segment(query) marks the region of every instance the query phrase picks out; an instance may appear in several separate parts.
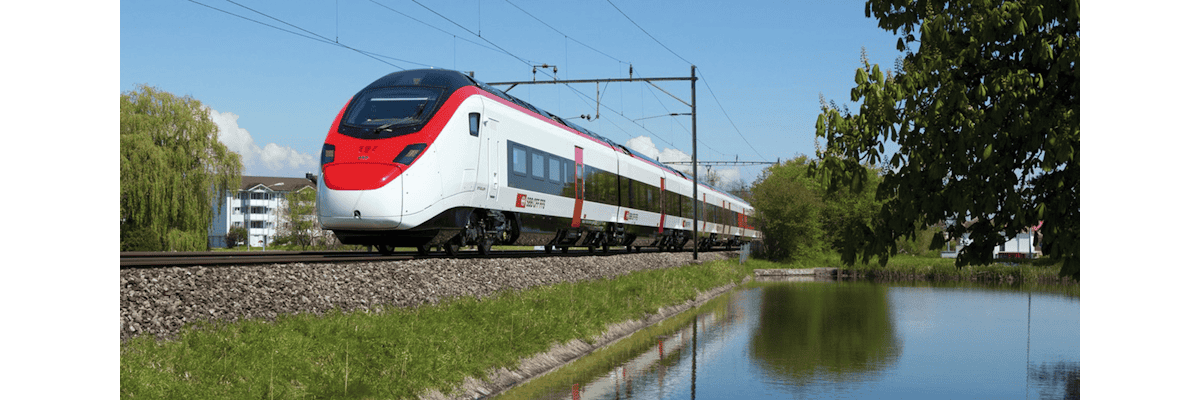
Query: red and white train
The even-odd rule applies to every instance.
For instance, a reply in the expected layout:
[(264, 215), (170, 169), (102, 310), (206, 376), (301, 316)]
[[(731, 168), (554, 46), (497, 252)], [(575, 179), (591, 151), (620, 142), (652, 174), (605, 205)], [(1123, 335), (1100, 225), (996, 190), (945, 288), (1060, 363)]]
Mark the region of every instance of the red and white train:
[[(692, 222), (691, 177), (456, 71), (431, 69), (396, 72), (378, 79), (355, 95), (333, 121), (323, 147), (317, 200), (321, 227), (332, 230), (342, 243), (369, 245), (388, 255), (397, 246), (417, 247), (422, 254), (438, 246), (453, 256), (461, 246), (473, 245), (486, 255), (493, 244), (546, 246), (546, 250), (579, 246), (607, 251), (610, 246), (624, 246), (630, 250), (646, 246), (681, 250), (685, 245), (730, 246), (760, 238), (761, 234), (747, 223), (754, 210), (746, 201), (706, 185), (699, 186), (700, 221)], [(692, 240), (693, 222), (699, 224), (699, 240)]]

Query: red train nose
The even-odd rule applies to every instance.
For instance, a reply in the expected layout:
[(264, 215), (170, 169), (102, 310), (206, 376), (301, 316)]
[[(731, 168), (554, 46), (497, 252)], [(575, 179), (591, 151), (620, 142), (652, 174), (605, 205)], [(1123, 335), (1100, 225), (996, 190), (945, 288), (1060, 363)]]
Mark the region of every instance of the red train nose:
[(352, 163), (333, 163), (325, 165), (323, 175), (326, 187), (336, 190), (371, 190), (380, 188), (399, 176), (403, 169), (393, 163), (370, 163), (354, 162)]

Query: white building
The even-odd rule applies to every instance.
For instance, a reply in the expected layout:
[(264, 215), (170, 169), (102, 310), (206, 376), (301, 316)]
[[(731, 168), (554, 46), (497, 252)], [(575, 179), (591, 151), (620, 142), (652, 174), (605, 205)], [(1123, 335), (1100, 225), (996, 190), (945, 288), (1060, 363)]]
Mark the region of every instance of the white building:
[(305, 190), (316, 190), (315, 184), (306, 178), (265, 177), (243, 176), (241, 188), (235, 192), (226, 193), (223, 204), (214, 204), (214, 218), (210, 226), (209, 248), (227, 248), (226, 236), (232, 227), (243, 227), (247, 229), (248, 243), (244, 243), (256, 248), (270, 243), (275, 235), (286, 209), (286, 197), (289, 193)]
[[(1013, 238), (1006, 238), (1006, 242), (993, 248), (993, 258), (1037, 258), (1041, 256), (1040, 246), (1035, 246), (1035, 236), (1043, 223), (1039, 221), (1038, 225), (1033, 227), (1028, 228), (1024, 231), (1019, 233)], [(947, 241), (947, 248), (941, 252), (941, 258), (956, 258), (961, 249), (972, 242), (968, 232), (960, 238), (958, 248), (954, 247), (953, 243)], [(968, 226), (974, 223), (974, 219), (963, 225)]]

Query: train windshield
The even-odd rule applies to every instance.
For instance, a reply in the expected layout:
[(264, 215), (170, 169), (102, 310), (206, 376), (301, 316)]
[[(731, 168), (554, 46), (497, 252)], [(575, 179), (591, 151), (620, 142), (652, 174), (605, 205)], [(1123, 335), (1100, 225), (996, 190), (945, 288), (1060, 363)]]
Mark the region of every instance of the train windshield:
[(443, 91), (437, 89), (417, 87), (390, 87), (366, 91), (359, 96), (351, 107), (346, 122), (350, 124), (368, 128), (379, 127), (399, 127), (423, 124), (432, 114)]

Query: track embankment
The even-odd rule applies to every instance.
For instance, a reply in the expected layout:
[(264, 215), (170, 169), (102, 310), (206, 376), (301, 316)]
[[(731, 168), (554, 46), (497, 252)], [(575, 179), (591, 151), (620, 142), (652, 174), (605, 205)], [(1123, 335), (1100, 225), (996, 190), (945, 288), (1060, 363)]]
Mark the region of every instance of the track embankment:
[[(691, 253), (646, 253), (608, 256), (489, 259), (426, 259), (401, 261), (325, 264), (285, 264), (221, 267), (215, 268), (198, 266), (155, 269), (120, 270), (120, 309), (122, 342), (136, 336), (152, 335), (160, 339), (172, 339), (186, 324), (199, 321), (234, 321), (240, 319), (274, 319), (278, 316), (305, 312), (319, 314), (334, 310), (381, 310), (387, 307), (412, 307), (464, 296), (485, 296), (507, 289), (518, 290), (538, 286), (618, 276), (637, 271), (678, 267), (693, 262)], [(731, 253), (700, 253), (700, 262), (725, 259)]]

